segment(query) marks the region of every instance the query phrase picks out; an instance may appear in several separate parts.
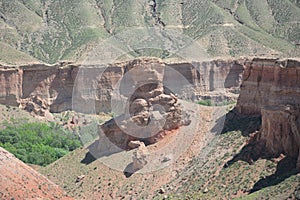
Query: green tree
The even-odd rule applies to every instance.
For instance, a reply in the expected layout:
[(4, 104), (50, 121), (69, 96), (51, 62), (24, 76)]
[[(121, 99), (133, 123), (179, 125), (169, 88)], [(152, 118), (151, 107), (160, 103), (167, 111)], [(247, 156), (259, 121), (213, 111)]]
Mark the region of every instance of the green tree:
[(59, 126), (50, 126), (44, 123), (27, 123), (16, 126), (12, 124), (7, 123), (5, 129), (0, 131), (0, 146), (12, 153), (18, 158), (24, 162), (34, 164), (40, 165), (44, 166), (56, 160), (65, 155), (69, 152), (81, 146), (78, 136), (71, 132), (65, 130)]

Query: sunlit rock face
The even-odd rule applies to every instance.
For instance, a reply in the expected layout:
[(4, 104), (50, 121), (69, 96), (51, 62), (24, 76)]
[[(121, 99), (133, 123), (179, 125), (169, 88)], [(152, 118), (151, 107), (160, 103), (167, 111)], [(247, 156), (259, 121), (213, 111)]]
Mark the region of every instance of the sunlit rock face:
[[(63, 62), (52, 65), (42, 64), (30, 64), (18, 66), (0, 66), (0, 103), (8, 105), (19, 106), (36, 115), (44, 116), (47, 112), (60, 112), (76, 108), (75, 109), (80, 112), (87, 113), (112, 112), (112, 97), (114, 90), (120, 82), (122, 83), (120, 87), (124, 95), (129, 88), (128, 85), (133, 84), (132, 81), (138, 82), (143, 81), (145, 86), (141, 86), (140, 92), (136, 91), (136, 95), (140, 95), (144, 98), (156, 97), (153, 103), (159, 98), (159, 93), (163, 94), (170, 95), (167, 91), (177, 94), (178, 98), (193, 101), (201, 99), (212, 99), (213, 101), (220, 102), (226, 100), (236, 100), (239, 92), (239, 87), (243, 70), (243, 65), (236, 60), (220, 60), (189, 62), (164, 62), (158, 59), (150, 58), (141, 58), (136, 60), (113, 63), (109, 63), (105, 65), (93, 65), (75, 64), (67, 62)], [(138, 74), (142, 68), (137, 66), (143, 62), (153, 63), (152, 72)], [(135, 73), (136, 80), (124, 79), (125, 74), (131, 74)], [(150, 80), (160, 80), (146, 85), (146, 77)], [(147, 87), (153, 87), (152, 93), (148, 91)], [(161, 66), (156, 68), (154, 65)], [(141, 92), (145, 89), (146, 93)]]
[(261, 132), (258, 137), (257, 140), (262, 142), (265, 146), (265, 150), (270, 154), (274, 156), (277, 156), (282, 153), (298, 160), (298, 167), (300, 167), (300, 157), (299, 153), (300, 143), (300, 109), (292, 106), (287, 105), (285, 106), (279, 106), (275, 107), (275, 106), (264, 107), (261, 112), (262, 112), (262, 127)]
[(165, 131), (179, 128), (182, 125), (188, 123), (187, 115), (183, 115), (183, 112), (177, 97), (164, 87), (163, 82), (165, 64), (158, 60), (134, 60), (125, 67), (125, 73), (122, 81), (119, 95), (123, 96), (126, 101), (123, 113), (122, 114), (100, 126), (100, 132), (104, 134), (114, 144), (123, 149), (128, 149), (128, 143), (133, 140), (139, 140), (143, 141), (147, 144), (153, 143), (162, 138), (165, 133)]
[(290, 59), (281, 61), (277, 59), (256, 59), (248, 60), (243, 63), (245, 70), (244, 69), (243, 80), (241, 86), (240, 94), (238, 100), (237, 107), (240, 112), (244, 114), (261, 114), (262, 107), (269, 106), (291, 105), (296, 107), (300, 107), (300, 61)]
[(262, 115), (262, 126), (256, 138), (257, 142), (262, 145), (265, 153), (271, 156), (278, 156), (280, 153), (298, 160), (297, 167), (300, 168), (300, 85), (300, 61), (293, 59), (282, 60), (272, 59), (252, 59), (254, 60), (249, 60), (244, 63), (245, 69), (243, 76), (243, 81), (241, 86), (240, 95), (238, 99), (237, 107), (240, 113), (247, 115)]

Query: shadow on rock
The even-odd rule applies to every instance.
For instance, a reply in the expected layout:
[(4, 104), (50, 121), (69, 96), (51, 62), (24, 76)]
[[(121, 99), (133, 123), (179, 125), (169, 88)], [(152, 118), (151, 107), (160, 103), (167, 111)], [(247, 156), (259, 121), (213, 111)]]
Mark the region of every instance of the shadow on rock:
[(300, 172), (296, 168), (296, 164), (297, 160), (293, 158), (287, 157), (286, 157), (279, 161), (279, 162), (277, 165), (276, 171), (275, 173), (271, 175), (261, 179), (256, 183), (255, 184), (251, 190), (250, 193), (252, 193), (262, 189), (266, 187), (273, 186), (278, 184), (291, 176), (296, 174)]
[(100, 140), (97, 140), (87, 147), (88, 151), (89, 150), (87, 154), (86, 152), (85, 158), (81, 160), (81, 163), (88, 164), (89, 164), (100, 158), (104, 156), (109, 156), (113, 154), (118, 153), (125, 150), (119, 148), (112, 144), (107, 143), (107, 141), (105, 141), (98, 139)]
[[(296, 167), (297, 159), (286, 156), (285, 158), (283, 154), (280, 155), (284, 157), (277, 163), (276, 172), (269, 176), (260, 179), (253, 187), (249, 192), (252, 193), (267, 187), (276, 185), (280, 183), (291, 176), (300, 172)], [(259, 159), (266, 159), (271, 160), (278, 159), (279, 155), (272, 155), (265, 151), (265, 142), (257, 141), (254, 134), (253, 134), (248, 144), (232, 159), (225, 164), (223, 168), (228, 168), (233, 164), (238, 161), (244, 161), (250, 164), (252, 164)]]
[(133, 162), (129, 164), (128, 164), (124, 170), (123, 173), (127, 179), (128, 178), (131, 177), (136, 171), (133, 170)]
[[(260, 129), (261, 125), (261, 116), (257, 115), (253, 115), (251, 116), (247, 115), (243, 115), (238, 112), (236, 108), (234, 108), (234, 109), (227, 113), (225, 118), (224, 127), (222, 131), (221, 130), (221, 134), (224, 134), (228, 132), (235, 131), (241, 131), (242, 135), (245, 136), (249, 136), (249, 134), (254, 132)], [(219, 123), (223, 123), (222, 121)], [(217, 122), (217, 124), (216, 127), (218, 124)]]
[(262, 121), (261, 116), (246, 116), (239, 114), (237, 110), (235, 109), (226, 115), (225, 124), (223, 129), (222, 134), (233, 131), (241, 131), (242, 135), (246, 137), (250, 137), (247, 143), (238, 154), (225, 164), (224, 167), (225, 168), (229, 167), (238, 161), (243, 161), (252, 164), (259, 159), (276, 160), (280, 159), (277, 164), (276, 171), (275, 173), (269, 176), (260, 179), (253, 187), (250, 192), (254, 192), (270, 186), (276, 185), (280, 183), (291, 176), (300, 172), (297, 169), (297, 158), (283, 155), (284, 151), (279, 151), (275, 153), (270, 151), (266, 147), (267, 142), (265, 138), (261, 138), (261, 127)]

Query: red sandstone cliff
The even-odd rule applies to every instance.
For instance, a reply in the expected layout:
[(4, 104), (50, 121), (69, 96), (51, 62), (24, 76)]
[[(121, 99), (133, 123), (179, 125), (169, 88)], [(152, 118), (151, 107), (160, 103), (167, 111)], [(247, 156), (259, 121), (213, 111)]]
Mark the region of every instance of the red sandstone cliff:
[[(96, 112), (102, 111), (107, 112), (111, 111), (110, 107), (112, 92), (120, 79), (124, 76), (126, 68), (136, 61), (129, 61), (103, 66), (100, 70), (98, 66), (82, 66), (69, 63), (60, 63), (55, 65), (35, 64), (16, 67), (0, 66), (0, 103), (10, 105), (19, 106), (38, 115), (44, 115), (47, 110), (54, 112), (60, 112), (72, 108), (72, 98), (74, 98), (74, 94), (76, 99), (73, 103), (79, 103), (80, 111), (84, 111), (89, 112), (89, 105), (95, 104)], [(224, 61), (220, 60), (205, 62), (181, 63), (165, 63), (160, 60), (148, 58), (142, 58), (146, 62), (156, 62), (165, 67), (165, 71), (163, 79), (164, 85), (182, 98), (194, 100), (204, 97), (212, 97), (217, 101), (221, 101), (225, 99), (233, 99), (237, 98), (240, 81), (243, 70), (243, 66), (232, 60)], [(79, 72), (84, 76), (77, 76)], [(81, 77), (80, 84), (76, 84)], [(75, 93), (73, 93), (74, 86), (76, 88)]]
[[(240, 113), (248, 115), (262, 115), (262, 129), (258, 138), (265, 143), (266, 150), (272, 154), (284, 153), (293, 157), (299, 157), (299, 126), (300, 90), (300, 61), (293, 59), (283, 60), (254, 58), (256, 59), (227, 60), (229, 61), (219, 60), (204, 62), (182, 63), (165, 63), (160, 60), (144, 58), (144, 62), (155, 62), (159, 65), (164, 66), (163, 84), (174, 93), (177, 93), (179, 97), (192, 100), (209, 97), (219, 101), (237, 97), (240, 91), (237, 107)], [(82, 71), (79, 65), (64, 63), (51, 66), (39, 64), (16, 67), (0, 66), (0, 103), (19, 106), (42, 116), (48, 109), (52, 112), (59, 112), (72, 108), (73, 88), (77, 86), (75, 103), (80, 104), (81, 111), (88, 111), (90, 103), (95, 103), (96, 111), (110, 111), (112, 92), (125, 73), (126, 69), (137, 61), (128, 61), (104, 66), (101, 72), (97, 66), (84, 66)], [(83, 84), (75, 85), (79, 73), (86, 73), (86, 76), (81, 76)], [(242, 84), (239, 91), (242, 73), (243, 73)]]
[(237, 107), (240, 113), (248, 115), (253, 114), (262, 116), (262, 127), (256, 138), (256, 141), (263, 145), (264, 153), (268, 154), (272, 156), (277, 156), (282, 153), (293, 158), (298, 159), (297, 165), (300, 169), (300, 61), (290, 59), (282, 61), (274, 59), (252, 59), (254, 60), (249, 60), (244, 63), (245, 69), (243, 76), (243, 81), (241, 86), (240, 95), (238, 99)]
[(276, 59), (254, 59), (252, 60), (248, 60), (244, 62), (245, 70), (243, 76), (243, 81), (241, 86), (240, 95), (238, 99), (237, 109), (243, 114), (261, 114), (261, 109), (266, 106), (293, 105), (300, 108), (300, 61), (290, 59), (281, 61)]

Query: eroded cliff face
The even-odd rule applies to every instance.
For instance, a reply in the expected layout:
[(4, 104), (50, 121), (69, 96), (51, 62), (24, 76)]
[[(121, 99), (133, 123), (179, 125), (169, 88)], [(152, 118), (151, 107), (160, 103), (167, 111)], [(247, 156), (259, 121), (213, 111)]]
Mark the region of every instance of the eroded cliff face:
[[(0, 103), (10, 105), (19, 106), (38, 115), (44, 116), (46, 112), (61, 112), (67, 110), (72, 109), (72, 104), (82, 112), (92, 112), (90, 105), (94, 105), (95, 112), (111, 112), (112, 94), (118, 83), (124, 76), (126, 70), (134, 61), (117, 63), (99, 67), (100, 66), (83, 66), (70, 63), (60, 63), (55, 65), (35, 64), (11, 67), (5, 66), (0, 66)], [(233, 60), (224, 61), (220, 60), (203, 62), (183, 63), (166, 63), (157, 59), (152, 59), (144, 58), (142, 59), (136, 59), (147, 63), (158, 62), (164, 65), (163, 86), (175, 94), (180, 98), (191, 100), (195, 100), (203, 98), (211, 98), (216, 101), (220, 101), (237, 98), (243, 66), (237, 62)], [(85, 73), (84, 75), (78, 76), (78, 73)], [(74, 95), (76, 98), (74, 102)]]
[[(196, 100), (201, 99), (211, 99), (214, 101), (218, 102), (226, 100), (232, 100), (237, 99), (239, 93), (239, 89), (242, 77), (242, 74), (244, 69), (242, 64), (235, 60), (213, 60), (215, 61), (184, 63), (172, 63), (166, 64), (167, 68), (166, 66), (164, 81), (167, 86), (171, 86), (172, 89), (176, 92), (184, 99)], [(187, 82), (179, 82), (178, 79), (182, 79), (182, 76)], [(193, 92), (188, 93), (191, 89)], [(192, 88), (188, 87), (192, 86)]]
[(18, 100), (22, 93), (22, 72), (20, 69), (16, 68), (8, 68), (4, 67), (0, 69), (0, 103), (3, 104), (17, 106), (18, 104)]
[(245, 69), (243, 76), (243, 81), (241, 86), (240, 95), (238, 99), (237, 107), (241, 114), (261, 114), (261, 109), (267, 106), (292, 105), (296, 107), (300, 107), (300, 62), (296, 60), (285, 60), (281, 61), (276, 59), (254, 59), (245, 61), (243, 65)]
[(293, 158), (297, 158), (299, 157), (297, 166), (300, 166), (300, 158), (299, 154), (300, 142), (300, 109), (289, 105), (284, 106), (277, 106), (265, 107), (261, 110), (262, 114), (262, 126), (261, 131), (258, 136), (257, 140), (263, 143), (265, 147), (269, 154), (273, 156), (277, 156), (282, 153), (289, 156)]
[[(103, 66), (100, 71), (98, 66), (82, 66), (69, 63), (61, 63), (54, 65), (35, 64), (16, 67), (0, 66), (0, 104), (19, 106), (31, 112), (43, 116), (48, 112), (59, 112), (72, 109), (72, 103), (82, 112), (92, 112), (90, 105), (94, 104), (94, 112), (112, 112), (112, 95), (119, 83), (126, 85), (132, 83), (122, 80), (125, 74), (134, 64), (136, 68), (154, 64), (161, 65), (164, 73), (161, 79), (164, 91), (170, 91), (182, 99), (193, 100), (210, 98), (216, 101), (221, 101), (238, 98), (237, 108), (240, 113), (246, 115), (262, 115), (262, 128), (257, 138), (267, 151), (271, 154), (278, 154), (282, 153), (298, 159), (298, 166), (300, 167), (299, 147), (300, 149), (299, 134), (300, 82), (300, 60), (290, 59), (285, 60), (256, 58), (252, 59), (228, 60), (219, 60), (203, 62), (194, 62), (168, 63), (156, 59), (143, 58), (135, 60)], [(142, 105), (142, 99), (137, 104)], [(85, 72), (81, 77), (77, 75)], [(74, 93), (77, 98), (74, 102)]]
[[(105, 123), (99, 127), (100, 133), (100, 138), (109, 138), (109, 140), (120, 148), (125, 149), (129, 148), (128, 142), (135, 140), (142, 140), (148, 144), (157, 142), (161, 138), (162, 138), (166, 131), (174, 130), (185, 124), (189, 124), (189, 119), (187, 114), (185, 114), (176, 96), (168, 89), (164, 86), (163, 81), (165, 64), (157, 60), (135, 60), (127, 65), (125, 69), (125, 74), (120, 95), (125, 99), (124, 104), (123, 112), (117, 117)], [(102, 133), (106, 135), (106, 137), (102, 137)], [(104, 141), (99, 143), (103, 146)]]
[(300, 62), (296, 60), (286, 60), (282, 61), (274, 59), (252, 59), (254, 60), (249, 60), (244, 63), (245, 69), (239, 98), (238, 99), (237, 107), (240, 113), (247, 115), (261, 115), (262, 119), (262, 125), (261, 129), (256, 136), (256, 141), (262, 148), (265, 153), (271, 156), (278, 156), (280, 153), (298, 160), (297, 167), (300, 168)]

